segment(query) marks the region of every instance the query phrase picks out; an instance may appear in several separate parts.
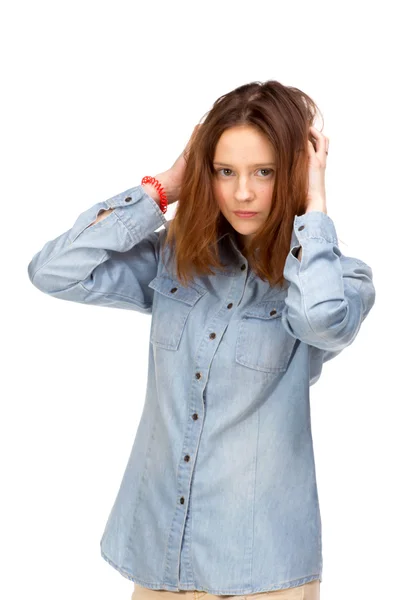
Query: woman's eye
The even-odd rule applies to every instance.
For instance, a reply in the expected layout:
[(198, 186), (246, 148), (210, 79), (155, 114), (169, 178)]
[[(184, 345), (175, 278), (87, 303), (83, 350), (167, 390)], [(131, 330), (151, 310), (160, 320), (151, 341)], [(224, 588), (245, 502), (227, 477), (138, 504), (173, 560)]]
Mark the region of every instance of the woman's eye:
[[(267, 177), (269, 174), (273, 172), (271, 169), (259, 169), (259, 171), (267, 172), (267, 174), (262, 177)], [(225, 168), (223, 168), (216, 172), (223, 172), (227, 171), (232, 172), (231, 169)], [(222, 176), (225, 177), (225, 175)]]

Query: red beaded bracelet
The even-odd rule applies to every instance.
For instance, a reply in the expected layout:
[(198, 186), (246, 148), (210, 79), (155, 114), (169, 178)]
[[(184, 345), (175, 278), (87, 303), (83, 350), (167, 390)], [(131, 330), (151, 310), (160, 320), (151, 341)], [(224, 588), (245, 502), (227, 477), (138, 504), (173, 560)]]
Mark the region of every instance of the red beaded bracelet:
[(165, 192), (164, 189), (161, 184), (155, 177), (149, 176), (144, 176), (142, 179), (141, 184), (152, 184), (155, 186), (159, 193), (160, 201), (160, 208), (163, 213), (166, 213), (168, 205), (167, 197)]

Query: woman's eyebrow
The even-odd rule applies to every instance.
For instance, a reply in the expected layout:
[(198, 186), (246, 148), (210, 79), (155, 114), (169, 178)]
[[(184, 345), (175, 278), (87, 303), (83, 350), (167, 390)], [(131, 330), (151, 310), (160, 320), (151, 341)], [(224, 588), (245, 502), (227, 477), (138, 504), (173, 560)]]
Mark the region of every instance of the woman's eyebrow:
[[(252, 165), (248, 165), (254, 167), (268, 165), (275, 166), (275, 163), (271, 162), (265, 162), (261, 163), (257, 163)], [(234, 165), (232, 165), (225, 163), (217, 162), (215, 160), (213, 164), (228, 167), (230, 167)]]

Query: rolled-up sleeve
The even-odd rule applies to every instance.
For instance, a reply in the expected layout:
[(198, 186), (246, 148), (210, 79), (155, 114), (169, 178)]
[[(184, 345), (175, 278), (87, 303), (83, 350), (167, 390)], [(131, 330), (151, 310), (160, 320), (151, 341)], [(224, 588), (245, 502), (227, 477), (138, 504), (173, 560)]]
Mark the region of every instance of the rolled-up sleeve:
[[(362, 323), (375, 303), (375, 291), (371, 267), (361, 260), (343, 255), (339, 247), (334, 223), (328, 215), (321, 211), (312, 211), (300, 216), (295, 215), (291, 247), (285, 263), (284, 276), (289, 283), (282, 319), (283, 326), (291, 335), (315, 347), (331, 352), (339, 352), (354, 341)], [(300, 261), (296, 256), (301, 246), (302, 254)]]

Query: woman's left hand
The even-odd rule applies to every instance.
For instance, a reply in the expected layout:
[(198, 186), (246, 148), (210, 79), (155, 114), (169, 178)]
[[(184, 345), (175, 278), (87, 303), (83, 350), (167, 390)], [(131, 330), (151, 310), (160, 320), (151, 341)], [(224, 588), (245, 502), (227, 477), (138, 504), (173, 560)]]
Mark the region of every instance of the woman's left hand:
[(311, 125), (310, 130), (313, 137), (316, 138), (316, 152), (312, 143), (308, 139), (309, 161), (309, 185), (307, 198), (308, 202), (306, 212), (313, 210), (323, 211), (327, 214), (326, 204), (325, 181), (325, 173), (327, 157), (327, 153), (329, 148), (329, 138), (325, 136), (318, 130)]

